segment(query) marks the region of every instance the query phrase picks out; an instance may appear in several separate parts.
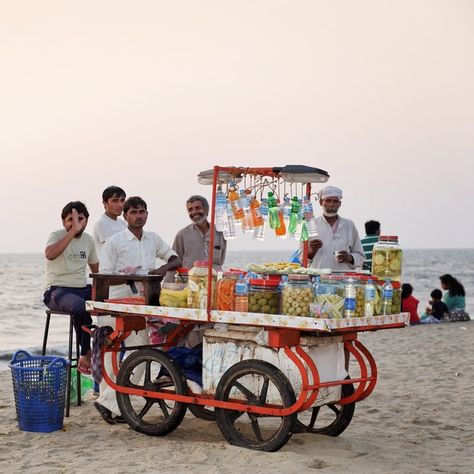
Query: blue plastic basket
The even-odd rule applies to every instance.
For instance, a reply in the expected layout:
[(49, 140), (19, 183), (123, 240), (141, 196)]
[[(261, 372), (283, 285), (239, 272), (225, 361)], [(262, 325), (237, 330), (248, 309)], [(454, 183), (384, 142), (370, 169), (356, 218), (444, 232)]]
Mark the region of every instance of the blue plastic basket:
[(68, 363), (65, 359), (54, 356), (33, 356), (23, 350), (18, 350), (9, 364), (11, 369), (18, 424), (20, 430), (38, 432), (50, 432), (61, 429), (63, 424), (66, 388), (67, 370)]

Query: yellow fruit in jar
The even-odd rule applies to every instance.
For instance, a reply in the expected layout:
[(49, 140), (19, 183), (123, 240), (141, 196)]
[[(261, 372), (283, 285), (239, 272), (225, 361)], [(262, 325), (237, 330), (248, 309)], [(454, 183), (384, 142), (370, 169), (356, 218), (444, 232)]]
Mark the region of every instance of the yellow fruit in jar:
[(373, 260), (376, 265), (383, 265), (385, 261), (385, 256), (380, 253), (378, 253), (374, 255)]
[(392, 271), (396, 271), (400, 270), (401, 266), (401, 263), (399, 259), (394, 259), (390, 262), (389, 266)]

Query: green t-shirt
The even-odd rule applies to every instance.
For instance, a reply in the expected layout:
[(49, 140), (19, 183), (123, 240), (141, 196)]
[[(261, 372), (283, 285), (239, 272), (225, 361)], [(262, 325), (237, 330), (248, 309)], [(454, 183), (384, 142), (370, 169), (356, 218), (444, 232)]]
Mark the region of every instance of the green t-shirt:
[(374, 245), (378, 242), (379, 238), (377, 235), (366, 236), (361, 239), (361, 243), (365, 254), (366, 259), (363, 266), (363, 269), (366, 269), (371, 270), (372, 264), (372, 252)]
[[(92, 236), (83, 232), (79, 238), (74, 238), (60, 255), (53, 260), (46, 260), (46, 290), (53, 286), (59, 286), (75, 288), (84, 288), (87, 284), (86, 269), (88, 264), (93, 264), (99, 261)], [(62, 239), (67, 233), (65, 229), (60, 229), (50, 234), (46, 247)]]
[(443, 297), (443, 301), (446, 305), (447, 306), (449, 311), (456, 309), (465, 309), (465, 297), (460, 295), (455, 296), (451, 296), (449, 295), (449, 291), (448, 291), (446, 292), (445, 292)]

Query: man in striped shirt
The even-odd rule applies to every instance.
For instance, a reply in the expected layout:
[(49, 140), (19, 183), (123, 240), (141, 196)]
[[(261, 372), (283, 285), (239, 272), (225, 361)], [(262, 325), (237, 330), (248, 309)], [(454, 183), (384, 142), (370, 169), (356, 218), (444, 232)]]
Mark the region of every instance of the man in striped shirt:
[(371, 270), (372, 262), (372, 252), (374, 245), (378, 242), (380, 233), (380, 222), (374, 220), (370, 220), (365, 223), (366, 236), (361, 239), (362, 246), (365, 253), (366, 260), (365, 261), (363, 267), (364, 270)]

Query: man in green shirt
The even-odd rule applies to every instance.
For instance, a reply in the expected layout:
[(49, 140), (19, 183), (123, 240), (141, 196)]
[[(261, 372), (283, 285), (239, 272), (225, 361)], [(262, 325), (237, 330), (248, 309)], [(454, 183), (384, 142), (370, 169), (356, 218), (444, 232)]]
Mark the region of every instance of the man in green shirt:
[(361, 240), (362, 246), (365, 253), (366, 260), (365, 261), (363, 267), (364, 270), (371, 270), (372, 264), (372, 252), (374, 245), (378, 242), (380, 233), (380, 222), (374, 220), (370, 220), (365, 223), (365, 227), (366, 235)]

